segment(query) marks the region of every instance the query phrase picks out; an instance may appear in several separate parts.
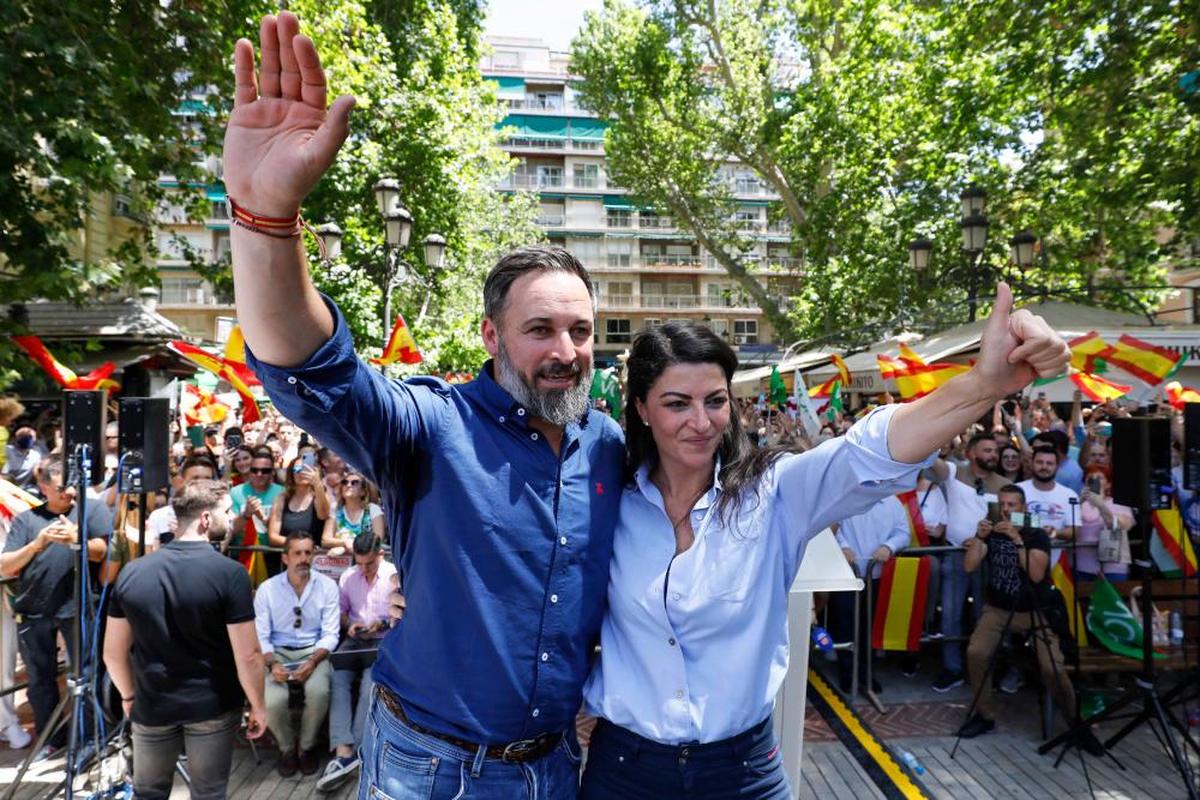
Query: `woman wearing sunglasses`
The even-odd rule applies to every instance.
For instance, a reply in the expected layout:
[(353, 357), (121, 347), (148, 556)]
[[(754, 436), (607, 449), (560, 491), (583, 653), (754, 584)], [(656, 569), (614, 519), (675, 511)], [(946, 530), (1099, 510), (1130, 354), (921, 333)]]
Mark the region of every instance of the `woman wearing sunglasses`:
[(347, 553), (352, 552), (355, 538), (360, 534), (370, 532), (374, 534), (377, 541), (384, 541), (385, 525), (381, 507), (370, 501), (369, 484), (361, 473), (351, 470), (346, 470), (337, 489), (337, 509), (326, 521), (321, 546), (327, 549), (342, 547)]

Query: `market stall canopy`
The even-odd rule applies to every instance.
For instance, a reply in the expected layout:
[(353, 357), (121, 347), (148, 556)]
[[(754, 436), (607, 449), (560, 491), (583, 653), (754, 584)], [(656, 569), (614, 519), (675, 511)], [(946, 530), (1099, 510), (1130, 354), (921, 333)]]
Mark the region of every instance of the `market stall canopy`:
[(779, 363), (736, 372), (732, 381), (734, 395), (738, 397), (754, 397), (766, 389), (773, 369), (778, 368), (790, 388), (792, 373), (798, 369), (803, 371), (823, 362), (828, 363), (831, 355), (837, 351), (830, 348), (820, 348), (789, 356)]

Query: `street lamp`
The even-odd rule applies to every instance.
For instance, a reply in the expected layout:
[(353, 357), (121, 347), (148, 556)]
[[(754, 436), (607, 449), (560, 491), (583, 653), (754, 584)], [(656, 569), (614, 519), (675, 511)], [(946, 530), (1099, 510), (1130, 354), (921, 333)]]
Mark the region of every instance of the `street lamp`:
[(315, 231), (321, 243), (325, 261), (331, 261), (340, 257), (342, 241), (344, 232), (333, 220), (318, 226)]
[(985, 214), (987, 195), (986, 191), (976, 184), (971, 184), (963, 190), (960, 196), (960, 201), (962, 209), (962, 217), (981, 216)]
[(373, 188), (380, 214), (385, 216), (390, 212), (399, 209), (400, 185), (398, 180), (391, 178), (385, 178), (378, 181)]
[(933, 248), (933, 243), (928, 238), (920, 237), (909, 243), (909, 264), (911, 269), (919, 275), (923, 275), (928, 266), (930, 255)]
[(1034, 262), (1034, 258), (1037, 247), (1038, 240), (1035, 234), (1029, 229), (1024, 229), (1013, 236), (1009, 242), (1012, 262), (1023, 271), (1032, 266)]
[(444, 267), (444, 258), (447, 244), (445, 237), (436, 233), (430, 233), (422, 241), (426, 266), (432, 269), (439, 270)]
[(406, 248), (409, 242), (413, 221), (413, 217), (409, 211), (397, 203), (393, 209), (383, 214), (385, 225), (385, 239), (389, 248)]

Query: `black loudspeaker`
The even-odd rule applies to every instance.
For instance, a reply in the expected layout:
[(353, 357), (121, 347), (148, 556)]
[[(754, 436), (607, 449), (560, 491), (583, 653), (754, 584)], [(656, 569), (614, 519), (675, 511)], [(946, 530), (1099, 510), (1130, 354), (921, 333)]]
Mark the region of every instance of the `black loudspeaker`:
[(1183, 488), (1190, 491), (1200, 491), (1200, 403), (1189, 403), (1184, 406), (1184, 432), (1183, 465), (1182, 473), (1183, 479)]
[(121, 491), (128, 494), (144, 494), (167, 488), (169, 481), (169, 399), (163, 398), (122, 397), (119, 402), (119, 448), (121, 456), (120, 483)]
[(70, 390), (64, 392), (64, 449), (68, 468), (64, 470), (64, 485), (77, 485), (76, 465), (73, 458), (79, 446), (85, 446), (90, 450), (91, 470), (87, 482), (91, 485), (97, 485), (105, 481), (104, 436), (106, 413), (106, 392)]
[(1129, 506), (1137, 510), (1149, 509), (1155, 510), (1168, 508), (1172, 491), (1171, 462), (1170, 421), (1161, 417), (1134, 417), (1112, 419), (1113, 500), (1117, 503)]

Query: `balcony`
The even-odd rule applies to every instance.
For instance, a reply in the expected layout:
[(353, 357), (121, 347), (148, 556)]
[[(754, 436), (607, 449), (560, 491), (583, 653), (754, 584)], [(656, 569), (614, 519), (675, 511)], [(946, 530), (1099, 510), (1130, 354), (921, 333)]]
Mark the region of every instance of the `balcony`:
[(545, 111), (558, 113), (562, 113), (565, 109), (563, 101), (561, 97), (556, 100), (550, 100), (530, 98), (514, 98), (506, 99), (505, 103), (508, 109), (513, 110), (522, 110)]
[(534, 189), (561, 188), (565, 185), (563, 175), (510, 175), (501, 181), (497, 188), (502, 189)]
[(631, 215), (626, 214), (620, 215), (609, 214), (606, 219), (606, 227), (610, 229), (617, 229), (628, 230), (633, 228), (633, 221)]
[(648, 215), (639, 215), (639, 228), (643, 229), (660, 230), (673, 230), (677, 227), (672, 217)]
[(595, 190), (605, 188), (598, 177), (585, 177), (575, 176), (571, 187), (579, 189), (590, 189)]
[(657, 254), (643, 254), (641, 258), (642, 263), (648, 267), (683, 267), (696, 268), (703, 266), (703, 258), (699, 256), (689, 255)]
[(559, 214), (540, 214), (536, 220), (536, 224), (543, 227), (561, 227), (565, 225), (565, 215)]

